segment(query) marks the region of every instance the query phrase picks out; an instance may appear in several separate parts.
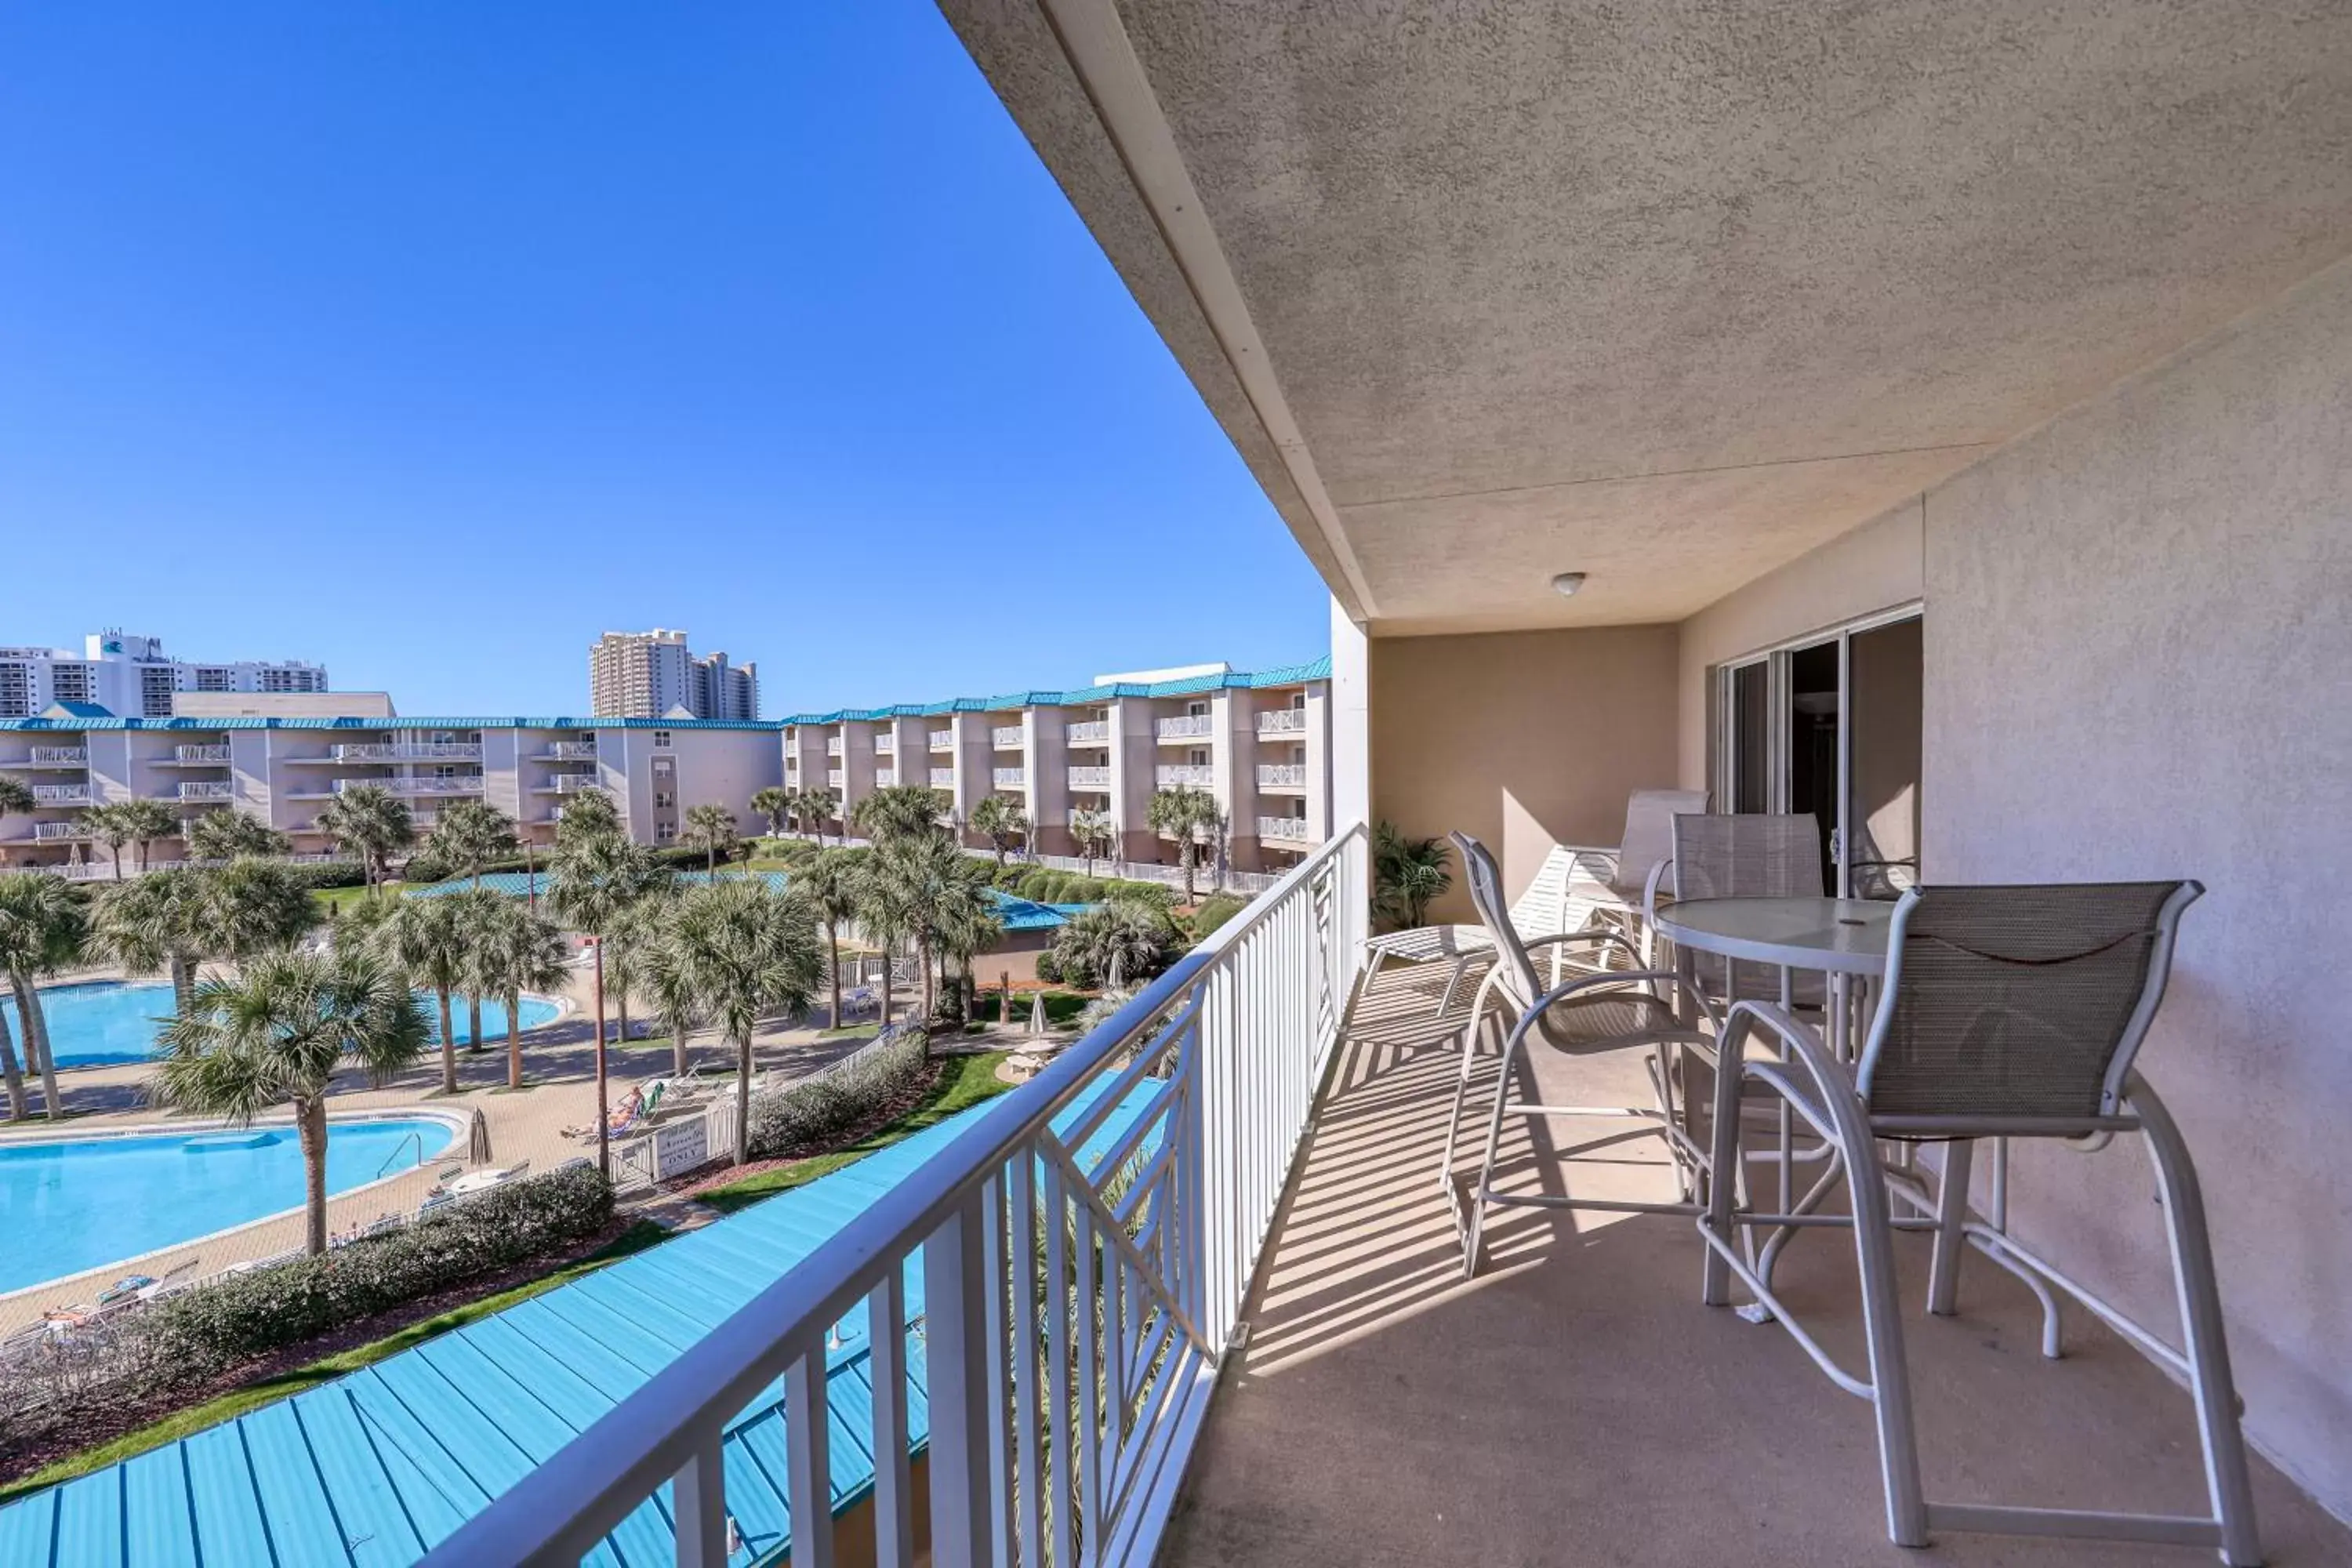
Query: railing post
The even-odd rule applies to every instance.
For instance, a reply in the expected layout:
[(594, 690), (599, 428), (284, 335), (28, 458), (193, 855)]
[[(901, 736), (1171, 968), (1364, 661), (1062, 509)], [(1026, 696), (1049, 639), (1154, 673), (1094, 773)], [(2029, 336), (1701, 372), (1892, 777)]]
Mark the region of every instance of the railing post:
[(673, 1491), (677, 1568), (726, 1568), (728, 1561), (722, 1430), (715, 1426), (696, 1442), (693, 1456), (675, 1478)]
[(925, 1243), (923, 1250), (929, 1406), (932, 1562), (936, 1568), (992, 1568), (987, 1370), (988, 1357), (983, 1340), (985, 1320), (982, 1193), (975, 1188)]

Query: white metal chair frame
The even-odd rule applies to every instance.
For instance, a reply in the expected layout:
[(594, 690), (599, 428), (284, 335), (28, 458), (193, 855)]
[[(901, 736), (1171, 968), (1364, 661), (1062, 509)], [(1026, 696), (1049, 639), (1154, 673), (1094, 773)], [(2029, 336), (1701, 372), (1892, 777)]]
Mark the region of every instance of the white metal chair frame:
[[(1452, 836), (1463, 857), (1473, 900), (1502, 955), (1482, 982), (1462, 1037), (1461, 1064), (1439, 1171), (1440, 1184), (1454, 1200), (1465, 1277), (1475, 1274), (1480, 1261), (1485, 1214), (1493, 1205), (1696, 1215), (1702, 1213), (1710, 1153), (1690, 1121), (1691, 1104), (1675, 1094), (1684, 1051), (1712, 1058), (1714, 1038), (1696, 1023), (1678, 1020), (1589, 1041), (1557, 1038), (1546, 1021), (1555, 1005), (1620, 990), (1665, 1007), (1665, 989), (1681, 993), (1710, 1026), (1718, 1021), (1707, 1000), (1675, 973), (1639, 968), (1634, 947), (1619, 932), (1594, 929), (1522, 942), (1501, 912), (1493, 858), (1475, 839), (1457, 832)], [(1640, 1131), (1661, 1139), (1675, 1162), (1680, 1196), (1676, 1202), (1656, 1202), (1498, 1193), (1493, 1183), (1504, 1119), (1511, 1115), (1551, 1119), (1626, 1119), (1644, 1123)], [(1653, 1106), (1549, 1105), (1512, 1100), (1512, 1067), (1531, 1032), (1554, 1047), (1575, 1055), (1597, 1055), (1622, 1049), (1647, 1049)], [(1500, 1047), (1496, 1083), (1481, 1166), (1465, 1213), (1453, 1177), (1460, 1123), (1484, 1024), (1507, 1008), (1517, 1014)], [(1522, 994), (1537, 985), (1533, 950), (1575, 944), (1616, 948), (1635, 966), (1627, 970), (1600, 968), (1531, 996)]]
[[(2034, 1119), (2008, 1115), (1885, 1114), (1872, 1110), (1871, 1089), (1895, 1019), (1906, 936), (1923, 890), (1906, 892), (1894, 914), (1883, 987), (1857, 1074), (1833, 1057), (1816, 1031), (1771, 1003), (1739, 1002), (1728, 1012), (1717, 1082), (1712, 1165), (1739, 1167), (1738, 1107), (1751, 1083), (1767, 1086), (1839, 1152), (1832, 1173), (1872, 1172), (1877, 1180), (1848, 1179), (1852, 1215), (1760, 1214), (1739, 1208), (1736, 1183), (1716, 1183), (1696, 1225), (1707, 1249), (1702, 1293), (1706, 1305), (1728, 1305), (1730, 1278), (1737, 1277), (1836, 1385), (1874, 1404), (1889, 1536), (1898, 1545), (1921, 1546), (1934, 1529), (2215, 1547), (2231, 1568), (2254, 1568), (2262, 1559), (2201, 1190), (2185, 1142), (2161, 1100), (2131, 1065), (2165, 992), (2179, 918), (2203, 889), (2192, 880), (2179, 884), (2161, 907), (2139, 998), (2109, 1058), (2096, 1114)], [(2196, 1403), (2211, 1514), (2206, 1518), (1927, 1501), (1922, 1490), (1892, 1237), (1898, 1228), (1933, 1232), (1927, 1304), (1932, 1315), (1954, 1313), (1963, 1246), (1970, 1243), (2032, 1288), (2044, 1311), (2043, 1355), (2060, 1355), (2058, 1303), (2053, 1289), (2073, 1298), (2187, 1383)], [(2018, 1136), (2057, 1138), (2092, 1152), (2129, 1131), (2146, 1138), (2166, 1213), (2186, 1350), (2178, 1349), (2007, 1235), (2006, 1141)], [(1859, 1377), (1842, 1367), (1772, 1292), (1769, 1264), (1751, 1262), (1745, 1231), (1761, 1226), (1847, 1226), (1855, 1234), (1869, 1373)], [(1943, 1142), (1944, 1171), (1933, 1194), (1914, 1173), (1880, 1163), (1879, 1139)], [(1968, 1194), (1974, 1140), (1996, 1140), (1991, 1219), (1970, 1217)], [(1784, 1053), (1779, 1060), (1748, 1058), (1744, 1043), (1757, 1030), (1774, 1036)], [(1889, 1199), (1900, 1199), (1916, 1214), (1895, 1215)]]

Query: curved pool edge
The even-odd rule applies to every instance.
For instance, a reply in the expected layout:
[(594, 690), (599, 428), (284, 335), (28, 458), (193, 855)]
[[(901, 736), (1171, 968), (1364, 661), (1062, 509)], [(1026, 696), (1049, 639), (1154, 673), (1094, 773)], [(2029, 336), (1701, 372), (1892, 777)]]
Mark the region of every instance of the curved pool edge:
[[(249, 1230), (303, 1214), (305, 1205), (297, 1205), (250, 1220), (0, 1293), (0, 1316), (28, 1295), (53, 1290), (68, 1282), (111, 1273), (130, 1264), (218, 1243)], [(66, 1138), (51, 1133), (0, 1132), (0, 1148), (45, 1143), (96, 1142), (136, 1137), (192, 1136), (240, 1129), (238, 1124), (221, 1119), (202, 1120), (84, 1130)], [(444, 1108), (373, 1108), (329, 1115), (330, 1129), (374, 1121), (437, 1121), (451, 1129), (451, 1146), (467, 1135), (471, 1117)], [(330, 1204), (403, 1180), (417, 1167), (412, 1166), (329, 1194)], [(297, 1125), (292, 1115), (272, 1115), (242, 1125), (246, 1128), (292, 1131)]]

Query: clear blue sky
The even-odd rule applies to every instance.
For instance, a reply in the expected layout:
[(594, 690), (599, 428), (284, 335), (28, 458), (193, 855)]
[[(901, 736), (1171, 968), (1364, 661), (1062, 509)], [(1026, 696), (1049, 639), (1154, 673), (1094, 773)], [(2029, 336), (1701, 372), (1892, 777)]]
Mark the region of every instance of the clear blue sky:
[(814, 4), (176, 4), (13, 5), (0, 21), (0, 641), (71, 644), (106, 622), (155, 634), (186, 656), (318, 658), (343, 687), (387, 687), (406, 713), (582, 710), (587, 644), (601, 629), (672, 626), (761, 667), (767, 712), (1079, 682), (1097, 671), (1223, 658), (1246, 668), (1319, 656), (1328, 644), (1325, 593), (1192, 388), (935, 9), (919, 0)]

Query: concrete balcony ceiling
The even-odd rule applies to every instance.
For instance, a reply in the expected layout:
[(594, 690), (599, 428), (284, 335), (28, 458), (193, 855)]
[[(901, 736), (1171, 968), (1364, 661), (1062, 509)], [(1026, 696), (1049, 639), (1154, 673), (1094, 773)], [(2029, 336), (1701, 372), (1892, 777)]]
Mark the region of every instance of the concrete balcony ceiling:
[[(944, 11), (1345, 606), (1381, 633), (1439, 632), (1675, 620), (1951, 475), (1981, 455), (2352, 253), (2352, 7), (1896, 1), (1843, 7), (1834, 25), (1796, 0), (1688, 8), (1626, 7), (1587, 0), (1496, 12), (1106, 0), (943, 1)], [(1574, 599), (1549, 587), (1565, 569), (1591, 574)]]

